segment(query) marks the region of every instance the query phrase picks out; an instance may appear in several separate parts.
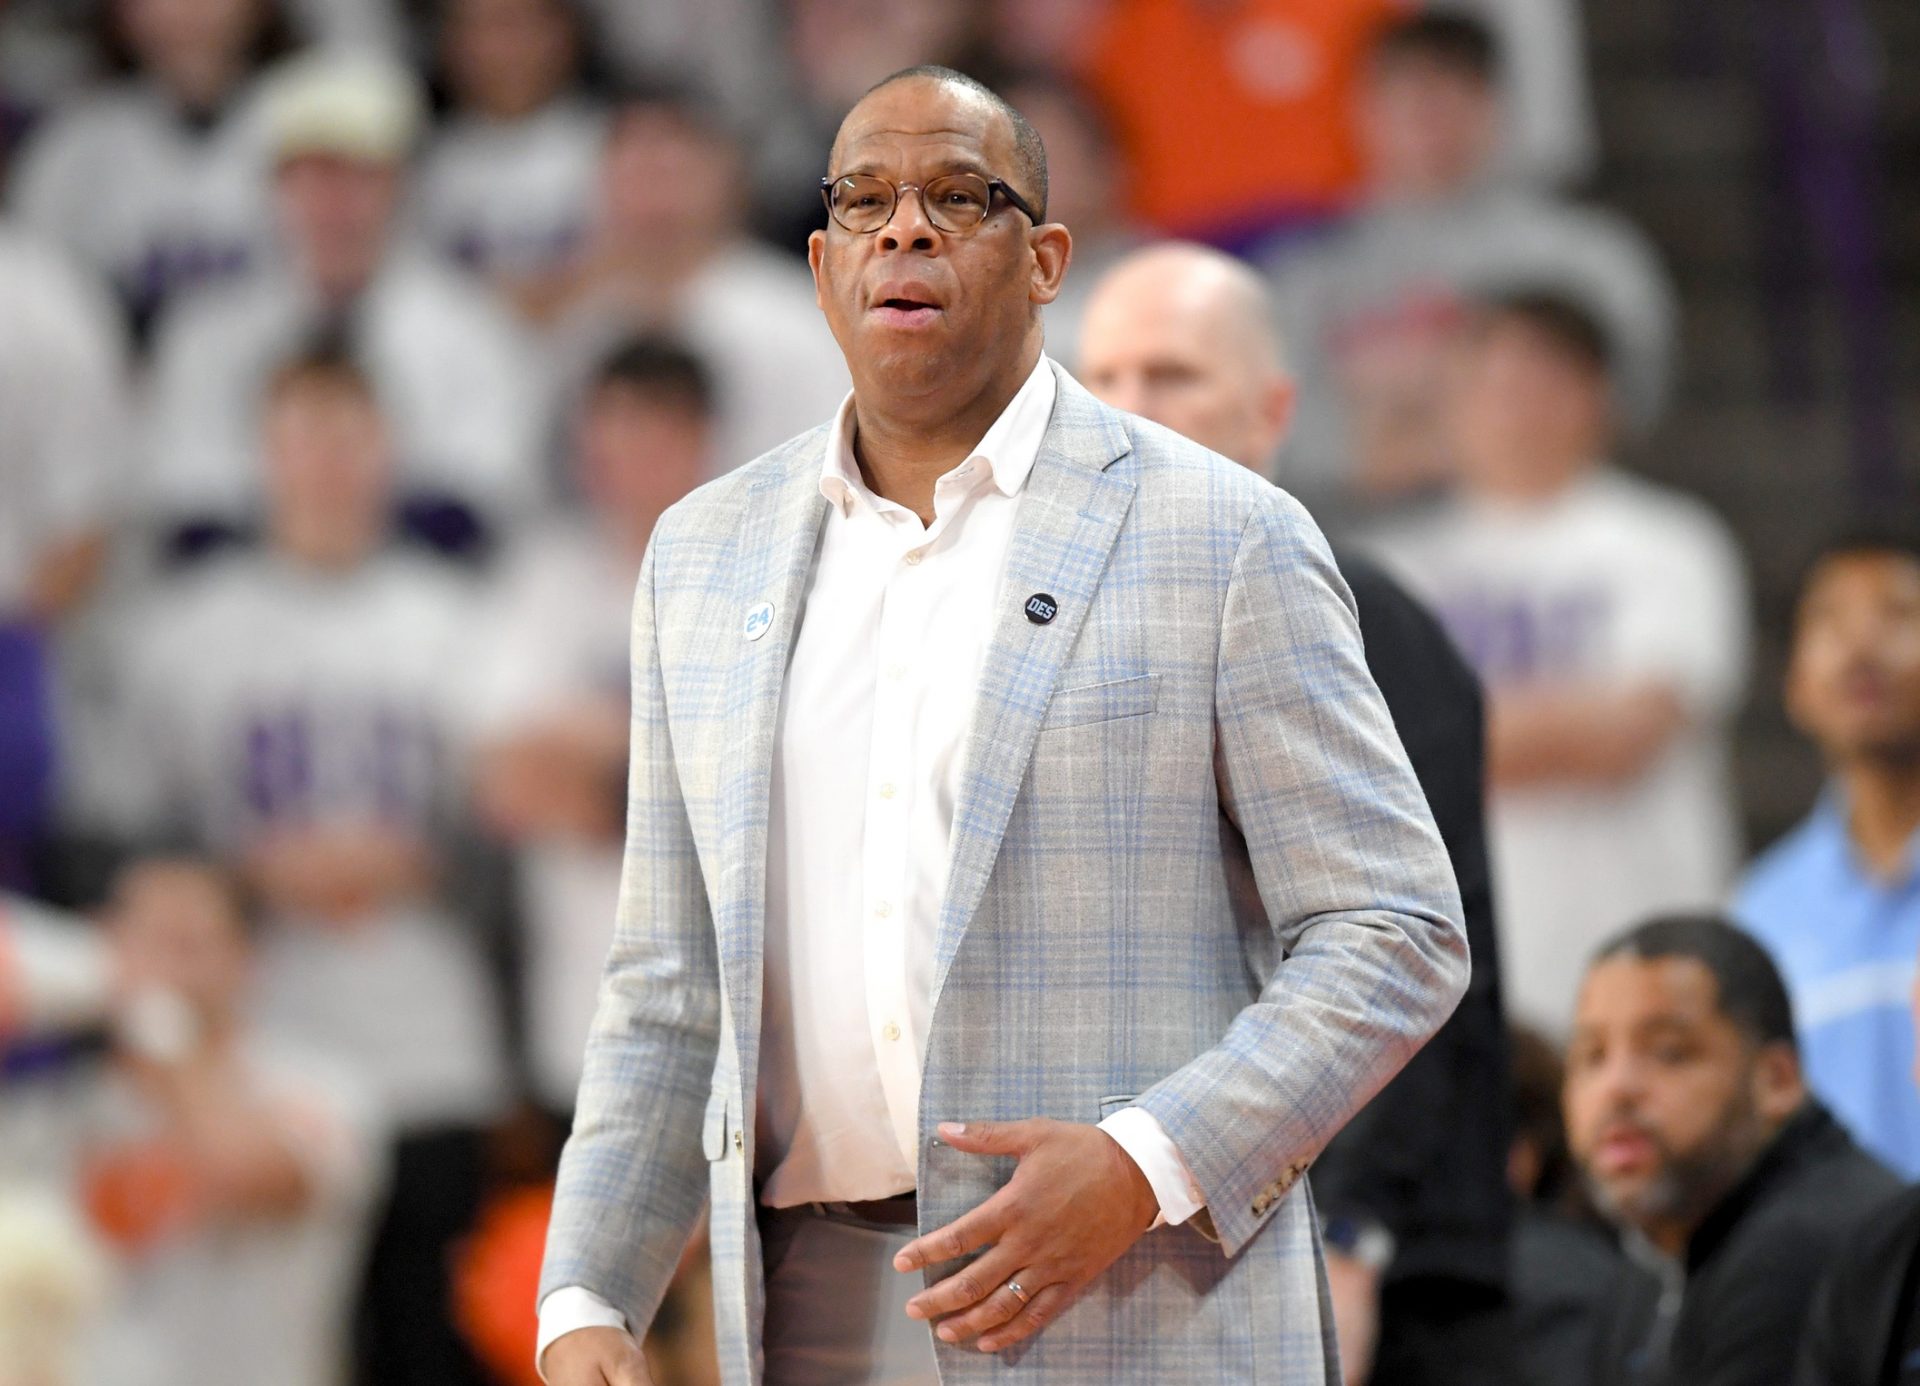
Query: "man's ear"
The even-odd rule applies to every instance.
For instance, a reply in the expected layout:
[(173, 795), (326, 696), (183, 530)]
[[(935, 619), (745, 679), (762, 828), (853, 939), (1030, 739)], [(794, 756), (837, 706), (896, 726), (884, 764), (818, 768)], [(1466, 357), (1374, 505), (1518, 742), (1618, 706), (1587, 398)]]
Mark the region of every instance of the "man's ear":
[(1806, 1090), (1799, 1055), (1791, 1045), (1782, 1041), (1763, 1046), (1757, 1053), (1753, 1073), (1755, 1108), (1772, 1125), (1783, 1123), (1801, 1107), (1806, 1099)]
[(824, 288), (822, 281), (822, 271), (826, 238), (825, 231), (816, 229), (808, 236), (808, 262), (814, 281), (816, 296), (816, 305), (825, 311)]
[(1282, 372), (1275, 372), (1262, 389), (1260, 399), (1261, 420), (1270, 437), (1269, 458), (1279, 450), (1290, 434), (1298, 403), (1298, 391), (1294, 378)]
[(1053, 302), (1060, 292), (1071, 259), (1072, 245), (1070, 233), (1062, 223), (1042, 223), (1029, 232), (1029, 245), (1033, 255), (1033, 267), (1029, 294), (1030, 302), (1040, 306)]

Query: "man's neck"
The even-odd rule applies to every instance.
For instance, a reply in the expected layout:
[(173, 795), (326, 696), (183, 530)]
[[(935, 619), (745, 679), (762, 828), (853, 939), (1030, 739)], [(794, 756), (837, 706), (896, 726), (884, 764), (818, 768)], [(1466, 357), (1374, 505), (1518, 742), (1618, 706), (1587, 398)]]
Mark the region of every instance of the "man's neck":
[(1857, 850), (1874, 875), (1886, 880), (1899, 874), (1909, 863), (1909, 848), (1920, 827), (1920, 755), (1857, 760), (1841, 769), (1848, 813), (1848, 832)]
[(933, 494), (937, 480), (965, 460), (1032, 374), (1040, 349), (1037, 341), (1019, 355), (1017, 364), (999, 373), (970, 400), (958, 403), (946, 399), (933, 406), (855, 395), (854, 455), (866, 485), (876, 494), (914, 511), (927, 524), (934, 519)]

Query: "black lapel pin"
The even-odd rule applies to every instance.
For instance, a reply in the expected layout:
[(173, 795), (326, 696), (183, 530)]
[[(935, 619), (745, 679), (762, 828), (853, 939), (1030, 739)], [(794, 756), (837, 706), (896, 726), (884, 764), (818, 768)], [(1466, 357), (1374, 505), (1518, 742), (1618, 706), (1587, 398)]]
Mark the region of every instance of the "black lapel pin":
[(1043, 625), (1051, 622), (1058, 613), (1058, 603), (1050, 594), (1036, 593), (1028, 598), (1024, 607), (1024, 612), (1028, 620), (1037, 625)]

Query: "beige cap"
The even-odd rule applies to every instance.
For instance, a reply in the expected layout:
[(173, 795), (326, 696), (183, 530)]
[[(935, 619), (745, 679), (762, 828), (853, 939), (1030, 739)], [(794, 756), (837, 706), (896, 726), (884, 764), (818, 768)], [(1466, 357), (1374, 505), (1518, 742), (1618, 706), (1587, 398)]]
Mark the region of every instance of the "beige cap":
[(276, 68), (265, 80), (263, 99), (268, 148), (277, 161), (314, 153), (386, 164), (406, 159), (423, 124), (424, 100), (418, 81), (407, 69), (371, 56), (334, 53), (314, 53), (296, 57)]

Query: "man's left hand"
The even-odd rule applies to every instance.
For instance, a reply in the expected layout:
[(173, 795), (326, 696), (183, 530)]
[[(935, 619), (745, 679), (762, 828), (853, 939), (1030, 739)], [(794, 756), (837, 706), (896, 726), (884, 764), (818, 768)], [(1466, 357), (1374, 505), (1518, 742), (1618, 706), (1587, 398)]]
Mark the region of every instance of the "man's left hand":
[(982, 1247), (991, 1248), (967, 1266), (915, 1296), (906, 1307), (910, 1317), (941, 1321), (936, 1331), (942, 1341), (958, 1344), (977, 1337), (980, 1351), (997, 1352), (1031, 1337), (1071, 1305), (1091, 1282), (1135, 1243), (1157, 1218), (1160, 1206), (1146, 1177), (1118, 1143), (1096, 1126), (1039, 1118), (1015, 1122), (942, 1124), (938, 1134), (947, 1145), (968, 1154), (1016, 1156), (1019, 1165), (1008, 1183), (978, 1208), (910, 1243), (895, 1256), (895, 1270), (907, 1272), (958, 1259)]

